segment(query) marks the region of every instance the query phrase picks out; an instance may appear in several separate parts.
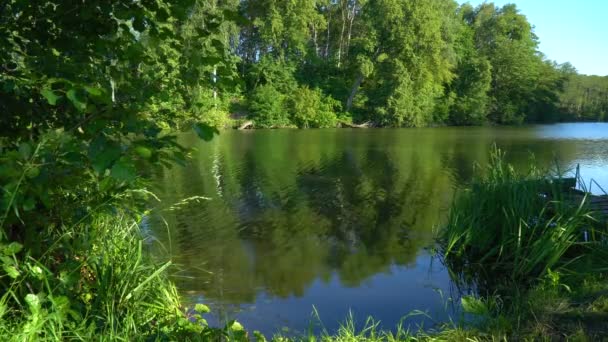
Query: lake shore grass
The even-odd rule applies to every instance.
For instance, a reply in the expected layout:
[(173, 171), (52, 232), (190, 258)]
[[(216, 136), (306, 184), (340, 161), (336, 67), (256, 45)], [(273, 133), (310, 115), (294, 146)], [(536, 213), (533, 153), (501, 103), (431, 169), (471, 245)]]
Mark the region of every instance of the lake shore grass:
[(171, 263), (158, 264), (151, 259), (147, 249), (148, 242), (134, 218), (126, 214), (116, 213), (116, 215), (99, 215), (85, 223), (58, 231), (54, 230), (49, 236), (41, 236), (42, 241), (51, 241), (43, 255), (35, 258), (17, 242), (0, 241), (0, 250), (4, 269), (9, 275), (0, 279), (5, 290), (0, 299), (0, 341), (58, 341), (63, 340), (86, 341), (154, 341), (209, 340), (222, 331), (208, 327), (201, 315), (209, 310), (202, 304), (190, 309), (182, 308), (176, 286), (169, 280), (167, 271)]

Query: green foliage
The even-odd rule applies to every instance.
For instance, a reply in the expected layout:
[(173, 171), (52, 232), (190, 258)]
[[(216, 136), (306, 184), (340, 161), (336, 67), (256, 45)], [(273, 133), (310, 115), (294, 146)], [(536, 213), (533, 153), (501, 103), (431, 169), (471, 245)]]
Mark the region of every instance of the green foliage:
[[(551, 122), (573, 118), (582, 119), (580, 107), (571, 100), (566, 105), (561, 94), (568, 78), (574, 75), (563, 71), (564, 67), (549, 61), (538, 51), (538, 40), (533, 31), (533, 27), (515, 5), (497, 6), (491, 3), (485, 3), (475, 8), (468, 4), (460, 6), (453, 0), (395, 1), (301, 1), (296, 5), (273, 0), (269, 1), (242, 1), (240, 9), (245, 18), (238, 33), (239, 47), (232, 52), (240, 59), (239, 68), (250, 100), (255, 97), (259, 86), (269, 84), (288, 98), (300, 87), (317, 88), (341, 102), (351, 122), (372, 122), (375, 126), (416, 127), (441, 124), (462, 125), (480, 125), (488, 122), (502, 124), (520, 124), (526, 122)], [(594, 114), (585, 114), (585, 118), (605, 116), (601, 105), (590, 107)], [(576, 115), (566, 115), (566, 108), (576, 109)], [(264, 120), (260, 127), (275, 126)], [(299, 127), (303, 123), (290, 121)]]
[(518, 172), (506, 162), (502, 152), (495, 150), (491, 156), (490, 164), (485, 170), (479, 170), (468, 189), (458, 196), (452, 208), (447, 226), (442, 232), (440, 238), (446, 261), (453, 271), (462, 275), (467, 282), (474, 281), (480, 290), (492, 292), (498, 284), (520, 284), (524, 285), (545, 274), (551, 269), (556, 270), (580, 256), (571, 254), (579, 243), (584, 230), (594, 226), (594, 221), (585, 204), (585, 200), (581, 203), (567, 201), (562, 179), (551, 181), (546, 178), (547, 173), (538, 169), (532, 161), (528, 170), (524, 172)]
[(281, 93), (273, 86), (268, 84), (257, 87), (253, 93), (250, 102), (249, 106), (252, 113), (251, 118), (255, 120), (257, 126), (270, 128), (275, 127), (286, 127), (290, 124), (285, 102), (286, 101), (285, 96)]
[(570, 76), (566, 83), (564, 92), (561, 96), (560, 107), (563, 116), (562, 120), (567, 121), (604, 121), (608, 120), (608, 77), (577, 75), (575, 70), (569, 65), (562, 66), (562, 72)]
[(336, 110), (341, 105), (337, 101), (330, 97), (325, 96), (319, 89), (310, 89), (306, 87), (301, 87), (296, 90), (288, 100), (292, 120), (299, 128), (322, 128), (335, 127), (337, 123)]
[(455, 72), (455, 78), (448, 84), (444, 101), (446, 105), (443, 117), (447, 117), (447, 122), (454, 125), (478, 125), (483, 123), (487, 120), (489, 100), (489, 90), (491, 89), (492, 71), (491, 65), (487, 58), (482, 56), (475, 46), (474, 37), (475, 29), (466, 23), (466, 18), (471, 15), (473, 8), (464, 6), (458, 12), (460, 23), (458, 27), (455, 50), (457, 61)]
[[(0, 5), (0, 65), (4, 66), (0, 79), (0, 200), (0, 242), (2, 253), (0, 279), (1, 307), (5, 318), (0, 329), (2, 336), (22, 340), (92, 339), (104, 334), (110, 339), (157, 335), (162, 328), (177, 333), (174, 323), (190, 331), (194, 325), (179, 313), (176, 291), (162, 274), (168, 265), (157, 267), (146, 258), (142, 241), (131, 224), (109, 218), (128, 214), (138, 220), (153, 195), (142, 189), (148, 168), (185, 161), (187, 153), (168, 132), (192, 124), (202, 138), (209, 140), (218, 132), (193, 114), (198, 104), (188, 96), (192, 91), (222, 86), (220, 82), (212, 84), (202, 75), (210, 69), (227, 78), (231, 75), (232, 60), (226, 57), (226, 44), (218, 39), (220, 27), (211, 24), (225, 14), (206, 10), (203, 1), (149, 1), (128, 3), (100, 1), (73, 3), (58, 1), (37, 2), (11, 0)], [(205, 18), (192, 32), (185, 29), (200, 11)]]
[(117, 216), (97, 215), (91, 222), (62, 229), (60, 233), (50, 232), (40, 238), (53, 238), (53, 242), (43, 255), (35, 259), (17, 243), (6, 244), (2, 240), (0, 262), (4, 271), (3, 278), (9, 275), (10, 285), (0, 298), (2, 319), (0, 326), (0, 339), (8, 341), (38, 340), (45, 341), (72, 339), (91, 340), (101, 336), (105, 339), (142, 340), (148, 338), (194, 339), (201, 340), (218, 333), (208, 327), (200, 315), (191, 321), (181, 309), (176, 289), (166, 277), (165, 269), (171, 264), (157, 265), (147, 257), (141, 231), (132, 220), (123, 215)]

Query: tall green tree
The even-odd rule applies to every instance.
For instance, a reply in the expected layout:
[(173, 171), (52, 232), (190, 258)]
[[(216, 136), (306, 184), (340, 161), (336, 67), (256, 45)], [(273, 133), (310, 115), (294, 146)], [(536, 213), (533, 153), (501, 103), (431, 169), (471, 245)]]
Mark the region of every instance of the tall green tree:
[(367, 33), (353, 44), (358, 53), (352, 55), (359, 63), (358, 75), (353, 83), (351, 94), (347, 102), (348, 110), (355, 100), (360, 87), (367, 100), (366, 107), (372, 114), (369, 118), (381, 125), (422, 127), (432, 121), (432, 115), (436, 100), (440, 97), (443, 90), (443, 84), (453, 77), (451, 60), (448, 56), (450, 33), (444, 30), (449, 6), (445, 6), (446, 2), (439, 0), (429, 0), (410, 2), (391, 0), (377, 0), (368, 2), (363, 9), (362, 20), (366, 25), (361, 29)]
[(453, 80), (447, 84), (444, 99), (438, 109), (440, 118), (446, 118), (448, 124), (459, 125), (478, 125), (487, 121), (489, 98), (488, 94), (491, 87), (492, 69), (489, 60), (476, 49), (475, 42), (475, 32), (471, 24), (471, 20), (474, 13), (473, 7), (469, 4), (463, 4), (456, 13), (457, 24), (452, 26), (455, 32), (454, 51), (456, 59), (455, 76)]
[(494, 122), (506, 124), (521, 123), (525, 121), (529, 95), (534, 88), (539, 76), (540, 57), (537, 53), (538, 41), (532, 30), (532, 27), (524, 15), (519, 12), (516, 6), (512, 4), (499, 8), (490, 3), (484, 3), (477, 8), (472, 24), (475, 30), (475, 39), (477, 50), (490, 61), (492, 68), (492, 80), (490, 92), (490, 117)]

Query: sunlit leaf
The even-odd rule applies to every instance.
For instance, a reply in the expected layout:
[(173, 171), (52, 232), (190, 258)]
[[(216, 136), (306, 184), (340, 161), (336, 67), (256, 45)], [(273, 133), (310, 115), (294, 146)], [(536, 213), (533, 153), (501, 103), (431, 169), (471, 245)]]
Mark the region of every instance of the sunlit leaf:
[(12, 278), (15, 279), (19, 277), (20, 275), (20, 273), (15, 266), (13, 266), (3, 265), (3, 268), (7, 275)]
[(42, 89), (41, 94), (46, 99), (49, 104), (54, 106), (61, 97), (61, 96), (58, 95), (53, 91), (51, 89), (45, 88), (46, 89)]
[(82, 112), (82, 111), (86, 110), (86, 101), (83, 101), (79, 96), (76, 89), (74, 88), (73, 88), (67, 91), (67, 97), (74, 106), (77, 109)]
[(3, 248), (3, 254), (8, 255), (13, 255), (19, 253), (22, 249), (23, 247), (24, 246), (16, 242), (12, 242), (7, 246)]
[(142, 146), (138, 146), (133, 150), (140, 156), (145, 159), (149, 159), (152, 155), (152, 150), (146, 147)]
[(196, 311), (202, 314), (207, 313), (209, 313), (211, 311), (207, 305), (201, 304), (200, 303), (195, 305), (195, 311)]

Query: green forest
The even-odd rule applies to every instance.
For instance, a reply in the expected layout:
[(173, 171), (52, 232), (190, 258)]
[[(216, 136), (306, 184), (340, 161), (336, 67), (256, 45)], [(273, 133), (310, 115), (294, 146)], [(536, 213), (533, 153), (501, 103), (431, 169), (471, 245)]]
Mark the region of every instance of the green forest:
[(165, 273), (172, 262), (159, 263), (148, 255), (139, 223), (149, 214), (156, 195), (149, 191), (149, 176), (157, 169), (187, 164), (192, 151), (178, 143), (177, 132), (193, 130), (204, 141), (212, 140), (222, 127), (252, 126), (256, 128), (410, 127), (606, 120), (608, 111), (608, 77), (578, 75), (571, 64), (558, 65), (542, 56), (532, 25), (514, 4), (498, 7), (488, 2), (476, 8), (450, 0), (242, 0), (159, 0), (117, 1), (8, 0), (0, 2), (0, 340), (90, 340), (103, 335), (109, 340), (205, 340), (244, 336), (243, 328), (235, 321), (220, 329), (209, 328), (201, 315), (209, 310), (202, 304), (187, 312), (180, 304), (178, 292)]

